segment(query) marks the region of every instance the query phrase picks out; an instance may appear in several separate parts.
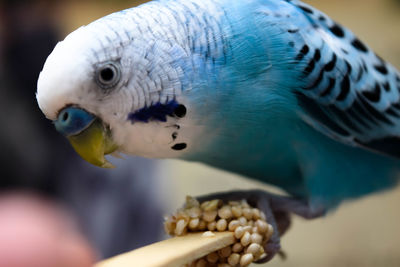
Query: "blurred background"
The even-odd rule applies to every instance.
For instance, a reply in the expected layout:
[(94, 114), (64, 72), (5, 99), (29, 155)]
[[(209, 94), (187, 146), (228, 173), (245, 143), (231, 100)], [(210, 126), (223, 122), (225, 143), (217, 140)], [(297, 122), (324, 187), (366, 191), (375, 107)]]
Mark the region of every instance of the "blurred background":
[[(234, 175), (197, 164), (171, 160), (157, 161), (128, 157), (124, 160), (115, 160), (116, 170), (105, 170), (90, 166), (74, 153), (65, 139), (55, 131), (50, 122), (45, 119), (36, 104), (35, 95), (37, 78), (45, 59), (56, 43), (73, 30), (107, 14), (136, 5), (143, 1), (124, 0), (114, 1), (45, 1), (1, 0), (0, 8), (0, 122), (3, 126), (0, 132), (1, 162), (0, 191), (5, 192), (33, 192), (62, 207), (77, 224), (78, 231), (84, 235), (95, 249), (96, 258), (108, 257), (162, 239), (162, 216), (174, 210), (184, 202), (185, 195), (201, 195), (209, 192), (248, 188), (265, 188), (269, 190), (280, 191)], [(268, 266), (400, 266), (400, 208), (400, 188), (367, 197), (357, 201), (345, 203), (336, 211), (321, 219), (310, 221), (294, 218), (292, 228), (283, 238), (282, 245), (289, 257), (284, 261), (277, 257)], [(400, 69), (400, 0), (309, 0), (304, 1), (318, 8), (353, 31), (382, 57)]]

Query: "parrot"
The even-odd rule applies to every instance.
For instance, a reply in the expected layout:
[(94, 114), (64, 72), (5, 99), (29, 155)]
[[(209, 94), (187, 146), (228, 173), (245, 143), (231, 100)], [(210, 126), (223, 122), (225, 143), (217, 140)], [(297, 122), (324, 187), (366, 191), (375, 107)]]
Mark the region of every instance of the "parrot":
[(273, 194), (263, 190), (237, 191), (212, 194), (204, 199), (217, 195), (224, 199), (247, 199), (264, 210), (270, 223), (278, 229), (265, 247), (268, 256), (260, 261), (265, 263), (280, 251), (280, 237), (287, 229), (290, 222), (289, 214), (296, 214), (306, 218), (318, 218), (337, 208), (341, 202), (394, 187), (398, 183), (400, 167), (400, 75), (397, 69), (377, 55), (351, 31), (310, 5), (297, 0), (158, 0), (108, 15), (74, 31), (56, 46), (47, 59), (39, 76), (36, 96), (39, 107), (59, 132), (65, 136), (79, 155), (88, 162), (104, 168), (113, 167), (104, 156), (125, 154), (153, 158), (174, 158), (202, 163), (282, 188), (286, 194)]

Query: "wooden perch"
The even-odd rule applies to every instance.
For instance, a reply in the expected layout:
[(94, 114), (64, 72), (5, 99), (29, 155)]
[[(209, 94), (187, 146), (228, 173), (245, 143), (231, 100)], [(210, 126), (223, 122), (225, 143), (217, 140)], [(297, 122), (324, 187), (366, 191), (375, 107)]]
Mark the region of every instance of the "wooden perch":
[(231, 232), (215, 232), (213, 236), (203, 236), (204, 232), (200, 232), (198, 233), (190, 233), (186, 235), (172, 238), (143, 247), (127, 253), (122, 254), (98, 263), (94, 267), (132, 267), (136, 266), (147, 267), (180, 267), (204, 256), (212, 252), (228, 246), (235, 242), (234, 234)]

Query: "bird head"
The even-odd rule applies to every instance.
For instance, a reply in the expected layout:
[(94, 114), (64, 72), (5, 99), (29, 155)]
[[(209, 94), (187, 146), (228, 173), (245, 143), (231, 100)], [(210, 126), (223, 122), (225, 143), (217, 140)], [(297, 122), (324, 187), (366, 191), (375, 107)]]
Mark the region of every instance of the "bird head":
[(171, 152), (170, 146), (165, 146), (177, 138), (173, 133), (166, 133), (169, 125), (174, 125), (174, 110), (179, 107), (182, 113), (182, 105), (176, 101), (181, 91), (182, 70), (178, 69), (172, 57), (183, 59), (179, 55), (179, 47), (172, 47), (168, 40), (156, 31), (147, 33), (153, 29), (145, 23), (135, 24), (118, 14), (109, 16), (78, 29), (67, 36), (63, 42), (59, 42), (46, 61), (38, 79), (37, 100), (40, 108), (48, 119), (52, 120), (57, 130), (68, 138), (73, 147), (82, 158), (95, 165), (103, 167), (113, 166), (105, 159), (105, 155), (115, 152), (120, 152), (149, 157), (169, 157)]

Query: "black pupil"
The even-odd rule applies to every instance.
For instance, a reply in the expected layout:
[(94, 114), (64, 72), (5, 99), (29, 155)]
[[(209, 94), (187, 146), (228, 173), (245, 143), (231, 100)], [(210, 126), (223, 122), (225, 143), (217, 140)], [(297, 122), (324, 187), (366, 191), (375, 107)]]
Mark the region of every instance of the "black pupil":
[(63, 121), (67, 121), (69, 116), (68, 112), (65, 112), (62, 117)]
[(114, 72), (112, 68), (108, 67), (101, 70), (100, 75), (103, 81), (104, 81), (108, 82), (113, 80), (114, 76)]

